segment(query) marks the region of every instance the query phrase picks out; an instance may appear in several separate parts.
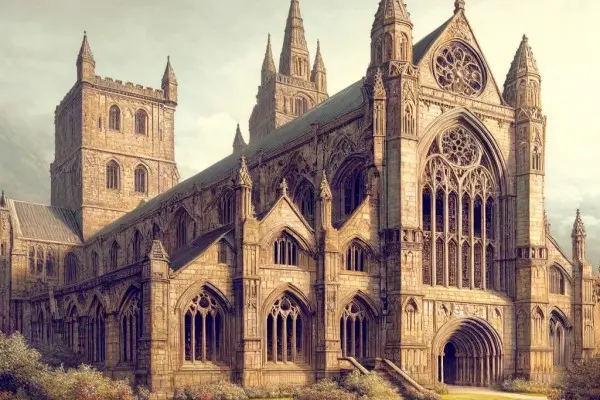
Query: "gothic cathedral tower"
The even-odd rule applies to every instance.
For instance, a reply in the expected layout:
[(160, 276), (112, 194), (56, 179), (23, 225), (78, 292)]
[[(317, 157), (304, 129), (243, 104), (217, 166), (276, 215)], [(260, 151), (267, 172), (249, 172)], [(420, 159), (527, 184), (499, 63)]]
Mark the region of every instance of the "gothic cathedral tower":
[(540, 89), (541, 77), (526, 36), (524, 35), (506, 78), (503, 96), (506, 102), (515, 109), (516, 173), (516, 242), (517, 255), (516, 274), (517, 332), (517, 372), (533, 379), (544, 381), (552, 366), (552, 353), (548, 343), (548, 311), (547, 270), (546, 266), (548, 257), (546, 231), (544, 219), (545, 137), (546, 117), (542, 114)]
[(51, 166), (51, 202), (53, 206), (69, 209), (75, 212), (85, 240), (127, 212), (178, 183), (179, 177), (174, 158), (174, 115), (177, 102), (177, 81), (169, 60), (162, 79), (162, 91), (95, 75), (95, 61), (85, 34), (77, 60), (77, 81), (55, 110), (55, 159)]
[(277, 128), (303, 114), (328, 98), (327, 87), (326, 71), (319, 44), (317, 46), (317, 51), (312, 70), (310, 68), (309, 53), (305, 37), (305, 33), (298, 0), (291, 0), (285, 31), (278, 72), (275, 67), (269, 35), (264, 59), (261, 72), (261, 84), (258, 89), (257, 102), (252, 112), (249, 122), (250, 142), (261, 139)]

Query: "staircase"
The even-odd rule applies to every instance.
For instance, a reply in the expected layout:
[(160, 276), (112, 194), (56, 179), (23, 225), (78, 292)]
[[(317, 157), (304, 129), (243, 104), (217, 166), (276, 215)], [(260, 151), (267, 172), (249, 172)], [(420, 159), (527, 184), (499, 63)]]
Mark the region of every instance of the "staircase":
[(372, 373), (378, 376), (384, 381), (388, 383), (394, 390), (394, 392), (398, 395), (400, 399), (404, 399), (403, 395), (402, 397), (402, 392), (403, 388), (402, 387), (397, 380), (392, 377), (387, 371), (383, 370), (374, 370), (370, 373)]

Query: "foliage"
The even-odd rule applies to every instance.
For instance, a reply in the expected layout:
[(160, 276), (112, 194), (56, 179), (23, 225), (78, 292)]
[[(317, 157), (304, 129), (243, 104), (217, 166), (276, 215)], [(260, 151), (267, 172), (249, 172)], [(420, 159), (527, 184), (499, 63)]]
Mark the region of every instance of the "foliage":
[(58, 343), (50, 346), (48, 345), (41, 345), (34, 347), (41, 355), (41, 361), (49, 366), (54, 367), (76, 368), (85, 362), (83, 355), (76, 353), (68, 346), (62, 343)]
[[(10, 336), (0, 333), (0, 396), (0, 400), (136, 400), (132, 390), (126, 381), (115, 381), (110, 379), (88, 366), (81, 366), (76, 369), (53, 368), (44, 363), (40, 352), (27, 346), (24, 338), (19, 334), (14, 334)], [(55, 359), (63, 357), (59, 355)]]
[(563, 398), (566, 400), (600, 400), (600, 357), (594, 357), (574, 366), (570, 371), (565, 374), (563, 381)]
[(189, 387), (179, 388), (175, 390), (174, 396), (173, 400), (247, 400), (248, 398), (243, 388), (232, 383), (222, 381), (220, 382), (207, 384), (196, 387)]
[(521, 378), (517, 378), (515, 379), (506, 379), (501, 383), (500, 388), (502, 391), (516, 393), (530, 393), (547, 394), (553, 389), (552, 385), (547, 384), (528, 380)]
[(361, 375), (361, 374), (355, 371), (347, 376), (341, 381), (341, 386), (348, 391), (357, 395), (362, 400), (368, 400), (372, 399), (383, 400), (395, 400), (400, 399), (400, 397), (391, 385), (376, 374)]
[(403, 397), (407, 400), (440, 400), (441, 396), (433, 391), (426, 391), (425, 393), (421, 393), (411, 388), (406, 388), (403, 392)]
[(245, 389), (247, 396), (251, 399), (270, 399), (293, 398), (302, 388), (295, 386), (282, 386), (278, 387), (272, 386), (263, 386), (261, 387), (249, 387)]
[(449, 392), (448, 387), (446, 384), (438, 382), (436, 382), (433, 387), (433, 391), (438, 394), (441, 395), (448, 394)]
[(331, 380), (327, 379), (323, 379), (315, 384), (302, 389), (295, 395), (294, 400), (354, 400), (355, 396), (347, 391), (339, 387), (338, 384)]

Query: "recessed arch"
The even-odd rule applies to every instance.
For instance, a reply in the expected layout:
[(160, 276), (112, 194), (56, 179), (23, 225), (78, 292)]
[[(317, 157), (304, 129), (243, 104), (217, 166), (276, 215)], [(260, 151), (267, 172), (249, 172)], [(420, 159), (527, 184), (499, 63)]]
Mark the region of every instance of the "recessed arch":
[(282, 234), (287, 234), (297, 242), (300, 246), (302, 250), (311, 255), (314, 254), (314, 247), (311, 242), (311, 238), (307, 238), (295, 229), (285, 224), (281, 224), (271, 229), (265, 234), (263, 239), (261, 243), (261, 247), (266, 249), (266, 248), (270, 249), (271, 244)]
[(176, 304), (174, 311), (183, 313), (191, 301), (203, 288), (210, 292), (221, 304), (228, 313), (232, 310), (232, 305), (231, 303), (224, 294), (216, 285), (206, 279), (205, 281), (198, 281), (191, 284), (181, 295)]
[(436, 137), (442, 132), (458, 124), (468, 127), (477, 138), (491, 160), (491, 169), (497, 180), (501, 193), (507, 193), (508, 188), (506, 172), (508, 170), (507, 163), (494, 136), (479, 118), (465, 107), (456, 108), (444, 113), (433, 121), (425, 128), (423, 137), (419, 143), (417, 152), (420, 156), (418, 171), (423, 171), (427, 160), (427, 151), (431, 146)]
[(275, 301), (279, 298), (286, 294), (290, 295), (304, 307), (308, 314), (314, 314), (315, 308), (310, 300), (298, 287), (291, 283), (286, 283), (274, 289), (265, 300), (262, 307), (261, 314), (266, 318)]

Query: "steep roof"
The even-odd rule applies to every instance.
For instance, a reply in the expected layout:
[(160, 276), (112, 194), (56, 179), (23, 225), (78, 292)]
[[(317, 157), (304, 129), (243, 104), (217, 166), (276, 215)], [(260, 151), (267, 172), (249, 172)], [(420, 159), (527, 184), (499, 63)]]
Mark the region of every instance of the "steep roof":
[(175, 271), (176, 271), (185, 266), (199, 256), (215, 243), (228, 233), (233, 230), (233, 225), (229, 224), (218, 228), (201, 236), (200, 236), (177, 252), (171, 259), (170, 267)]
[(82, 235), (74, 214), (69, 210), (59, 208), (51, 206), (11, 200), (8, 200), (8, 206), (11, 210), (15, 220), (15, 225), (17, 236), (24, 238), (63, 243), (68, 244), (82, 244)]
[[(318, 105), (301, 116), (275, 130), (261, 140), (251, 142), (243, 153), (250, 165), (260, 152), (268, 152), (274, 150), (303, 136), (311, 131), (311, 125), (315, 123), (326, 123), (357, 109), (363, 104), (364, 100), (362, 92), (363, 78)], [(104, 235), (122, 226), (126, 225), (155, 210), (163, 202), (178, 194), (184, 193), (190, 190), (196, 185), (208, 184), (218, 181), (237, 168), (239, 155), (231, 154), (223, 159), (151, 200), (110, 224), (94, 235), (91, 239)]]
[(442, 33), (452, 20), (454, 16), (447, 20), (441, 25), (433, 31), (424, 37), (418, 42), (413, 46), (413, 60), (415, 65), (419, 64), (422, 58), (430, 47), (437, 39)]

